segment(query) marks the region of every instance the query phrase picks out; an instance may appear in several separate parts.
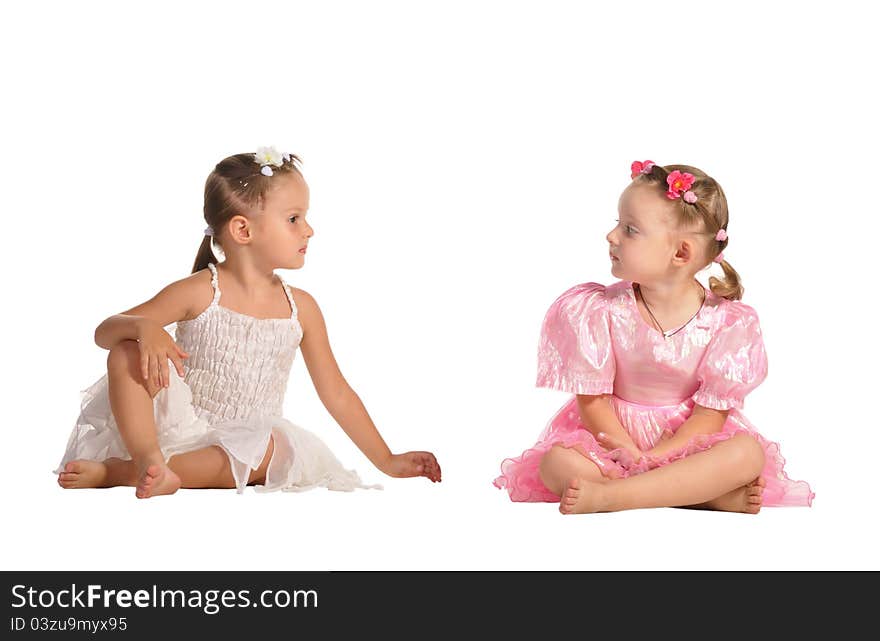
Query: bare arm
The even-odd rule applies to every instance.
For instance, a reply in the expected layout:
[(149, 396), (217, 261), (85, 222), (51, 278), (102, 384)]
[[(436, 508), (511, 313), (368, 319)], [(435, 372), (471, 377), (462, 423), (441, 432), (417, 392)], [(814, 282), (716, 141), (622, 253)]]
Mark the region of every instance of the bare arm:
[(205, 274), (197, 273), (166, 287), (150, 300), (124, 312), (108, 317), (95, 329), (95, 341), (98, 346), (110, 350), (124, 340), (136, 340), (140, 351), (140, 368), (144, 380), (151, 379), (154, 387), (168, 387), (170, 383), (168, 360), (172, 360), (179, 375), (184, 377), (183, 358), (189, 357), (163, 328), (171, 323), (194, 316), (193, 306), (206, 307), (210, 288), (204, 289), (207, 283)]
[[(599, 432), (607, 435), (621, 446), (636, 452), (637, 447), (618, 419), (607, 399), (607, 395), (577, 395), (578, 406), (582, 423), (593, 436), (598, 438)], [(604, 444), (601, 439), (599, 444)]]
[(360, 399), (342, 375), (331, 349), (323, 316), (314, 298), (303, 290), (294, 289), (299, 320), (303, 328), (303, 337), (300, 347), (304, 360), (318, 396), (330, 414), (355, 444), (379, 470), (383, 470), (393, 454), (379, 433)]
[(671, 451), (682, 448), (694, 437), (701, 434), (709, 434), (721, 431), (730, 411), (725, 410), (716, 410), (695, 404), (692, 414), (679, 428), (672, 437), (662, 440), (653, 448), (645, 453), (650, 456), (661, 456)]
[(170, 284), (149, 300), (126, 311), (110, 316), (99, 324), (94, 333), (95, 342), (98, 346), (109, 350), (123, 340), (138, 340), (144, 324), (152, 323), (161, 328), (190, 316), (195, 299), (204, 298), (197, 295), (197, 274), (194, 275)]
[(331, 351), (323, 316), (316, 302), (308, 293), (298, 289), (292, 289), (303, 331), (303, 338), (300, 346), (306, 365), (319, 397), (331, 415), (354, 443), (381, 472), (393, 477), (406, 477), (423, 476), (434, 482), (441, 481), (441, 470), (433, 453), (421, 451), (393, 454), (379, 433), (360, 399), (345, 380)]

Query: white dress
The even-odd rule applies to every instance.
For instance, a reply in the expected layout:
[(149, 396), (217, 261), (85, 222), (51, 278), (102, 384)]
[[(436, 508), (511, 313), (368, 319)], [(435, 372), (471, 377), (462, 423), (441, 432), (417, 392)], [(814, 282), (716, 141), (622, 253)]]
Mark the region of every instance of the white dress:
[[(173, 363), (169, 363), (169, 386), (160, 390), (153, 399), (159, 446), (166, 461), (177, 454), (215, 445), (227, 452), (238, 493), (244, 492), (251, 471), (260, 465), (268, 448), (270, 435), (274, 437), (274, 452), (267, 469), (265, 485), (255, 487), (257, 491), (299, 491), (319, 486), (334, 490), (350, 491), (358, 487), (382, 489), (377, 485), (364, 485), (355, 471), (345, 469), (322, 441), (315, 435), (282, 417), (282, 406), (290, 370), (302, 336), (295, 305), (286, 282), (281, 281), (292, 310), (289, 318), (256, 318), (219, 306), (220, 294), (216, 265), (209, 264), (214, 292), (212, 303), (194, 319), (177, 322), (174, 341), (190, 356), (184, 362), (184, 378), (179, 377)], [(60, 473), (67, 462), (79, 459), (102, 461), (112, 457), (127, 460), (131, 458), (122, 440), (110, 407), (107, 374), (83, 391), (81, 411), (56, 474)]]

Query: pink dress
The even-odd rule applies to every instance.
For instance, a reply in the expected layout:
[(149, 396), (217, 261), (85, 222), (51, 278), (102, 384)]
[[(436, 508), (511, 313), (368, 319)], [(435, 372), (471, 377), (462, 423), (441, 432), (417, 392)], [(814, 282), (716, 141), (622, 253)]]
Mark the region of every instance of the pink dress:
[(512, 501), (559, 501), (543, 483), (538, 473), (541, 457), (554, 445), (581, 446), (595, 464), (609, 473), (624, 477), (644, 472), (705, 449), (740, 432), (750, 434), (764, 447), (766, 461), (762, 474), (766, 482), (763, 506), (810, 506), (814, 495), (806, 481), (792, 481), (785, 472), (779, 445), (764, 438), (741, 412), (745, 397), (767, 377), (767, 361), (757, 314), (749, 305), (719, 297), (707, 289), (704, 307), (686, 327), (667, 339), (640, 316), (631, 281), (620, 281), (607, 287), (596, 283), (579, 284), (562, 294), (551, 306), (544, 320), (538, 353), (537, 386), (586, 395), (606, 394), (619, 420), (640, 450), (651, 449), (665, 433), (674, 434), (691, 414), (695, 405), (730, 411), (721, 432), (696, 437), (680, 450), (635, 463), (624, 450), (606, 451), (581, 423), (575, 395), (552, 418), (535, 445), (518, 457), (503, 460), (496, 486), (507, 490)]

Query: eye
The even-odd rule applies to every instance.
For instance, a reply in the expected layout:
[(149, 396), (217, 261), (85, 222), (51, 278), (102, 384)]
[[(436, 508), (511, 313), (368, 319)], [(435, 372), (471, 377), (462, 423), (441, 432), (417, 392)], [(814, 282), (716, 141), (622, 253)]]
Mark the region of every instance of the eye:
[(299, 217), (298, 215), (294, 215), (289, 218), (289, 222), (294, 223), (299, 219)]
[[(624, 226), (623, 224), (624, 232), (628, 235), (632, 235), (638, 232), (637, 231), (634, 227), (631, 226), (631, 225), (625, 224)], [(621, 221), (619, 219), (615, 219), (619, 226)]]

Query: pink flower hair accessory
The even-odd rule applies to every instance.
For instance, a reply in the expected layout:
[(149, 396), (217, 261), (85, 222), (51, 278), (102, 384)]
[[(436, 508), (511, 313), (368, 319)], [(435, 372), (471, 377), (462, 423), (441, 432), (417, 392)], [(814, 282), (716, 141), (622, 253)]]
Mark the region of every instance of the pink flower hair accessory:
[(634, 178), (639, 175), (642, 174), (646, 175), (650, 173), (655, 164), (652, 160), (646, 160), (644, 161), (634, 161), (631, 165), (631, 178)]
[[(667, 175), (667, 182), (669, 187), (666, 193), (667, 198), (672, 199), (682, 197), (684, 201), (690, 204), (694, 204), (698, 199), (697, 195), (690, 189), (696, 179), (692, 174), (676, 170)], [(650, 160), (643, 161), (634, 161), (631, 165), (631, 178), (633, 179), (640, 175), (645, 175), (650, 174), (656, 163)]]
[(723, 252), (720, 252), (712, 261), (720, 264), (724, 259), (724, 255)]
[(696, 194), (690, 189), (696, 179), (692, 174), (675, 170), (667, 176), (667, 183), (669, 187), (666, 193), (667, 198), (674, 199), (681, 197), (687, 202), (692, 204), (698, 200)]

